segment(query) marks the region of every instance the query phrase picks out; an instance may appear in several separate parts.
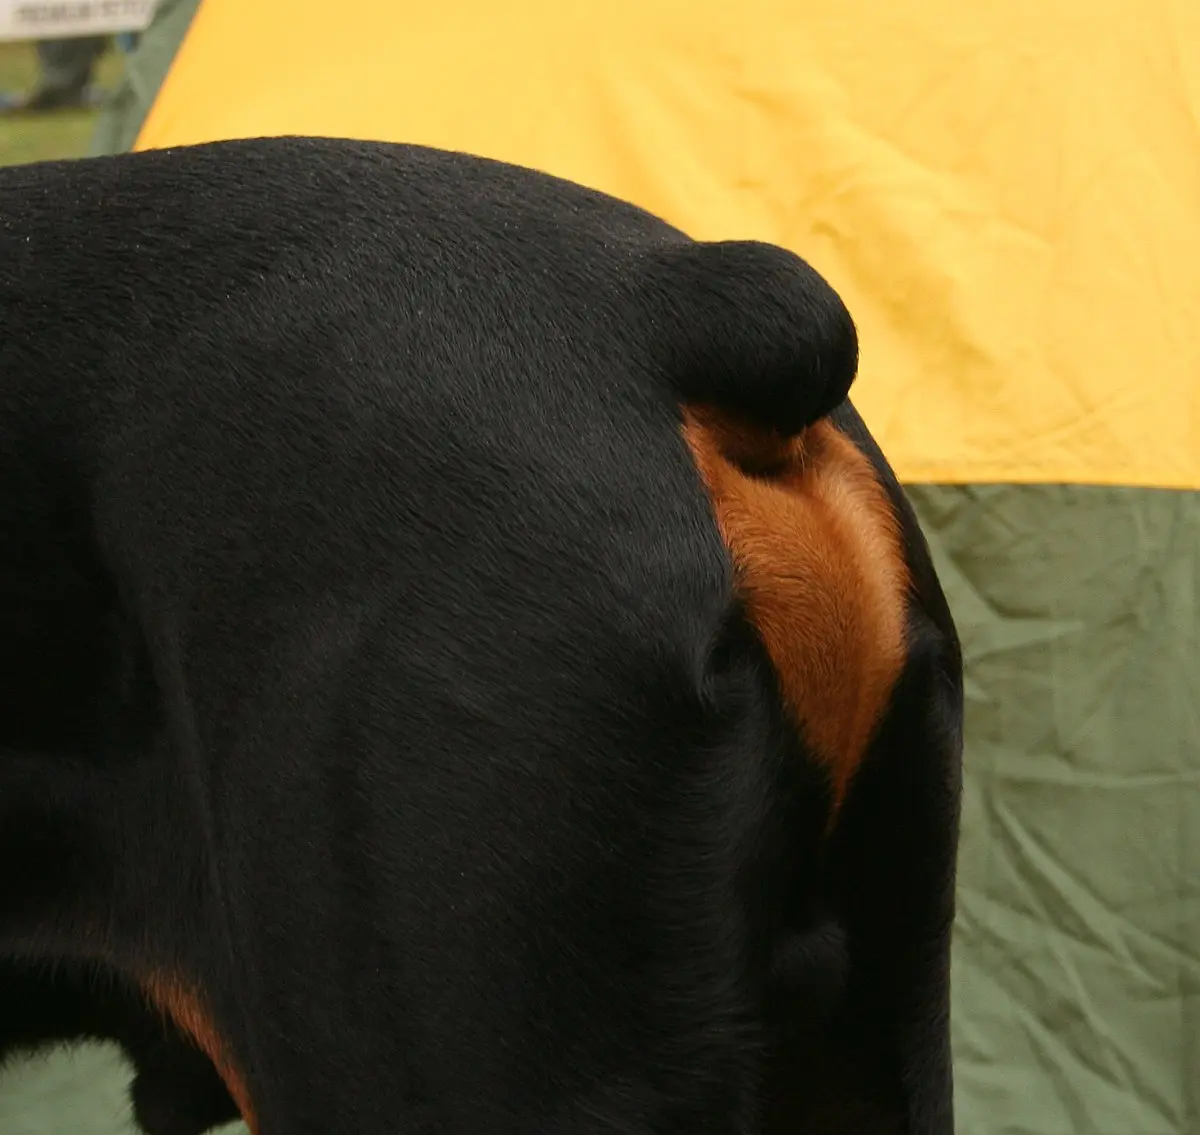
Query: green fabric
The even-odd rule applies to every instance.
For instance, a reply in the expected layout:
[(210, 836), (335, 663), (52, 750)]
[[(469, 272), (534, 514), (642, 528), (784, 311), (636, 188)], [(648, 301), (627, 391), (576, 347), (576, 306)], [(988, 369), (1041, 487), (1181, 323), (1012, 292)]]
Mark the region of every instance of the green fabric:
[[(132, 1122), (127, 1094), (130, 1070), (114, 1047), (85, 1045), (69, 1050), (61, 1050), (9, 1065), (0, 1071), (0, 1134), (5, 1135), (137, 1135), (137, 1129)], [(225, 1135), (249, 1135), (239, 1123), (220, 1130)]]
[(123, 152), (132, 148), (201, 0), (160, 0), (153, 19), (143, 35), (137, 48), (127, 59), (124, 77), (101, 115), (92, 139), (89, 152), (93, 156)]
[(1098, 487), (920, 487), (909, 489), (929, 538), (963, 638), (967, 662), (966, 777), (955, 951), (954, 1021), (960, 1129), (978, 1135), (1198, 1135), (1200, 1127), (1200, 494)]
[[(1200, 1135), (1200, 494), (1096, 487), (910, 486), (962, 634), (967, 662), (967, 754), (955, 953), (954, 1020), (960, 1130), (975, 1135)], [(124, 1069), (103, 1050), (85, 1048), (73, 1056), (56, 1055), (0, 1074), (0, 1131), (5, 1135), (122, 1135)]]
[(126, 1097), (127, 1072), (115, 1050), (99, 1046), (85, 1046), (72, 1052), (62, 1052), (6, 1067), (0, 1074), (0, 1131), (5, 1135), (99, 1135), (124, 1135), (135, 1130), (129, 1120), (129, 1108)]

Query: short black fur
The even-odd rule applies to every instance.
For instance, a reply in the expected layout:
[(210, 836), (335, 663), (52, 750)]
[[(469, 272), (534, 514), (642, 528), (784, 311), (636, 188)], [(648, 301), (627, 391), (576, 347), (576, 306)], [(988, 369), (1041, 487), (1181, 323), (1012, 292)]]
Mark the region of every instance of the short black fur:
[(285, 138), (0, 171), (0, 1054), (45, 1041), (101, 1036), (122, 1042), (138, 1069), (134, 1104), (150, 1135), (194, 1135), (234, 1110), (211, 1065), (141, 995), (146, 974), (172, 974), (192, 985), (250, 1091), (260, 1135), (504, 1132), (736, 1135), (847, 1131), (818, 1117), (875, 1107), (887, 1132), (943, 1135), (951, 1129), (945, 1005), (958, 778), (959, 662), (953, 628), (904, 496), (846, 404), (834, 416), (881, 468), (904, 527), (913, 585), (911, 660), (832, 843), (822, 842), (829, 793), (784, 712), (765, 654), (740, 610), (729, 559), (681, 433), (681, 403), (709, 404), (786, 435), (843, 403), (857, 359), (853, 324), (834, 292), (801, 260), (763, 244), (700, 245), (635, 208), (527, 170), (418, 148)]

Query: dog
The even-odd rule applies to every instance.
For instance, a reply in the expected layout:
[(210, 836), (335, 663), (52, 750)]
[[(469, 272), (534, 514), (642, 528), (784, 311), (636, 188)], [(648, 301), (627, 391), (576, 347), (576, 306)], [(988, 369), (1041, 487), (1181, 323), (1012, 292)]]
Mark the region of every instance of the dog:
[(754, 241), (698, 242), (634, 206), (537, 171), (420, 147), (284, 137), (0, 170), (0, 1054), (89, 1037), (118, 1042), (133, 1062), (133, 1115), (148, 1135), (193, 1135), (240, 1116), (256, 1135), (611, 1132), (615, 1135), (948, 1135), (952, 1128), (948, 985), (961, 752), (961, 658), (954, 626), (913, 511), (848, 398), (859, 355), (854, 321), (828, 282), (790, 251)]

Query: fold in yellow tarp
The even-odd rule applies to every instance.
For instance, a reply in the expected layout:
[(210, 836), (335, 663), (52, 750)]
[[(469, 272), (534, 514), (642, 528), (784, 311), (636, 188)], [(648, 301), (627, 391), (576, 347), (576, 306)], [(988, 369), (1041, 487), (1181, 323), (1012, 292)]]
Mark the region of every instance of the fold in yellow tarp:
[(638, 202), (700, 238), (757, 237), (785, 244), (809, 259), (843, 292), (860, 325), (864, 355), (856, 399), (905, 482), (1050, 481), (1200, 488), (1200, 4), (1195, 0), (907, 0), (444, 0), (431, 4), (386, 0), (205, 0), (137, 144), (149, 148), (230, 137), (300, 133), (411, 141), (483, 154), (541, 168)]

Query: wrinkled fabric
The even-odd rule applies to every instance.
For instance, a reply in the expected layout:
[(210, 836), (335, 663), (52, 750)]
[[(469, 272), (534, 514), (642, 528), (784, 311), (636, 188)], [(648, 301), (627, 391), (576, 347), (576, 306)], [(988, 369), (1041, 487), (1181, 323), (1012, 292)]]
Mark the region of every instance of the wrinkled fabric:
[(992, 4), (933, 0), (573, 0), (449, 0), (431, 5), (404, 0), (205, 0), (137, 143), (143, 148), (230, 137), (301, 132), (418, 142), (471, 151), (548, 170), (636, 201), (700, 237), (757, 237), (783, 243), (812, 261), (844, 294), (862, 332), (863, 366), (855, 400), (905, 482), (1062, 482), (1200, 488), (1200, 5), (1193, 0), (1017, 0)]
[(966, 661), (966, 773), (954, 965), (954, 1040), (960, 1130), (985, 1135), (1194, 1135), (1200, 1127), (1200, 494), (1094, 486), (917, 486), (910, 488), (962, 635)]

